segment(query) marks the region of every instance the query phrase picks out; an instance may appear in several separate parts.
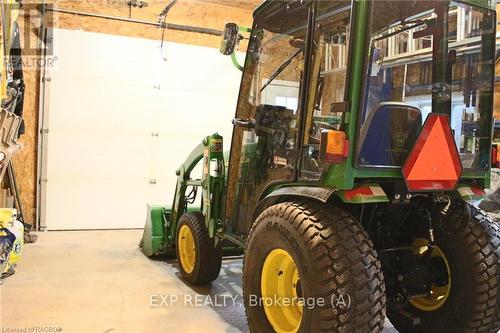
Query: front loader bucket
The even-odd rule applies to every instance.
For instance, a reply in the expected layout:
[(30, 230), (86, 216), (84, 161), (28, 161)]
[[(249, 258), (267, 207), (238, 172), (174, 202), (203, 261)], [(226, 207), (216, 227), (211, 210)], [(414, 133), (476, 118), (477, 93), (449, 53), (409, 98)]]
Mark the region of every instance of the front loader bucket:
[(145, 255), (149, 257), (155, 255), (159, 255), (163, 253), (167, 247), (165, 243), (166, 239), (164, 232), (164, 219), (163, 215), (164, 213), (165, 207), (161, 206), (154, 206), (148, 205), (147, 210), (147, 218), (144, 230), (142, 239), (139, 245)]

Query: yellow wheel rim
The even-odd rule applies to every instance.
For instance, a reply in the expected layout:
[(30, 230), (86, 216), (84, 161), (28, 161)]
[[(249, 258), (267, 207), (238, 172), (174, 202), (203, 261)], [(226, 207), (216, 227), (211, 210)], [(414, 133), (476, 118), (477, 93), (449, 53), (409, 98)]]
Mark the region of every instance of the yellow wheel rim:
[[(425, 297), (422, 297), (411, 299), (410, 302), (414, 307), (422, 311), (429, 312), (435, 311), (442, 307), (446, 302), (450, 294), (451, 288), (451, 272), (449, 264), (445, 255), (441, 249), (437, 246), (434, 247), (431, 257), (436, 258), (442, 258), (446, 266), (448, 274), (448, 282), (446, 286), (442, 287), (434, 285), (431, 286), (431, 294)], [(413, 253), (416, 255), (423, 255), (427, 251), (428, 247), (429, 241), (425, 239), (416, 239), (413, 243)]]
[(267, 257), (264, 263), (261, 276), (261, 291), (265, 313), (271, 325), (277, 333), (294, 333), (298, 331), (301, 323), (303, 309), (300, 279), (299, 273), (294, 261), (288, 252), (282, 249), (274, 249)]
[(193, 235), (190, 229), (187, 225), (183, 225), (179, 231), (178, 240), (178, 247), (179, 257), (182, 268), (186, 273), (190, 274), (194, 269), (196, 257), (196, 249), (194, 241)]

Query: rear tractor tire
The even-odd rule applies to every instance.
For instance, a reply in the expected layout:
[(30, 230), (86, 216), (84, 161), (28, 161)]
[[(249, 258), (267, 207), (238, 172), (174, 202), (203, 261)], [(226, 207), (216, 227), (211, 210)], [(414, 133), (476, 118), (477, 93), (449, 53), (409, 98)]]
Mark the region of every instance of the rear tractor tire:
[(220, 242), (218, 246), (214, 246), (214, 239), (210, 238), (205, 223), (204, 215), (200, 212), (186, 213), (179, 219), (179, 223), (177, 228), (176, 243), (177, 258), (179, 259), (179, 266), (182, 277), (188, 282), (193, 285), (206, 285), (217, 279), (220, 272), (222, 261), (222, 252)]
[(380, 264), (375, 249), (362, 227), (350, 214), (339, 208), (308, 201), (282, 203), (269, 207), (258, 217), (249, 234), (245, 253), (243, 273), (243, 292), (249, 326), (252, 333), (316, 333), (325, 332), (378, 333), (383, 330), (385, 314), (385, 286)]
[(500, 230), (499, 225), (492, 221), (481, 211), (462, 202), (452, 209), (440, 225), (435, 227), (436, 245), (431, 256), (445, 263), (444, 268), (448, 277), (440, 286), (432, 285), (432, 294), (411, 300), (403, 310), (419, 318), (421, 323), (416, 327), (405, 321), (398, 321), (397, 316), (391, 318), (392, 311), (389, 311), (389, 317), (398, 331), (402, 332), (429, 333), (498, 333), (500, 329)]

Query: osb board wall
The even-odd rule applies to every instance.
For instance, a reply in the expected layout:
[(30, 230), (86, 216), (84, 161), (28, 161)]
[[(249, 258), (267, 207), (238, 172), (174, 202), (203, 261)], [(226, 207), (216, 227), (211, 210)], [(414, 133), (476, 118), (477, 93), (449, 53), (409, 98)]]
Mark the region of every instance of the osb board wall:
[[(26, 223), (35, 224), (36, 219), (37, 163), (37, 141), (40, 81), (40, 68), (35, 66), (24, 67), (26, 88), (24, 110), (24, 117), (26, 124), (26, 134), (21, 138), (21, 142), (24, 147), (19, 155), (14, 158), (21, 201), (25, 216)], [(262, 1), (258, 0), (242, 1), (222, 0), (218, 1), (208, 0), (178, 0), (167, 16), (167, 22), (171, 23), (223, 30), (225, 23), (230, 22), (235, 22), (243, 26), (251, 26), (253, 9)], [(78, 16), (70, 14), (54, 13), (49, 25), (59, 28), (79, 30), (148, 39), (161, 39), (162, 31), (156, 27), (133, 23), (113, 21), (106, 19)], [(125, 0), (76, 1), (70, 0), (53, 1), (54, 7), (78, 11), (125, 17), (129, 17), (129, 8)], [(165, 40), (175, 42), (218, 48), (220, 44), (220, 37), (167, 30), (165, 34)], [(132, 9), (131, 18), (157, 22), (159, 14), (169, 1), (150, 0), (147, 8), (139, 9)], [(29, 9), (35, 6), (25, 2), (25, 8), (24, 15), (19, 18), (22, 38), (29, 31), (30, 41), (37, 41), (39, 21), (29, 17)]]
[[(26, 88), (24, 99), (24, 108), (23, 113), (26, 129), (25, 134), (21, 137), (20, 141), (23, 147), (13, 160), (21, 203), (23, 210), (25, 222), (34, 225), (36, 213), (36, 192), (37, 148), (38, 113), (39, 105), (39, 88), (40, 72), (32, 60), (36, 60), (36, 55), (27, 59), (23, 60), (24, 66), (24, 77)], [(18, 20), (21, 38), (21, 45), (25, 45), (28, 43), (26, 37), (28, 34), (30, 43), (37, 40), (38, 30), (28, 16), (21, 16)], [(23, 54), (25, 53), (25, 49), (23, 49)]]
[[(178, 0), (167, 15), (167, 23), (179, 24), (195, 26), (219, 30), (223, 30), (225, 23), (232, 21), (244, 26), (252, 26), (252, 10), (226, 6), (217, 3), (191, 0)], [(79, 29), (88, 31), (151, 39), (162, 39), (162, 30), (157, 27), (125, 22), (115, 21), (109, 19), (78, 16), (70, 14), (58, 13), (54, 15), (55, 27), (67, 29)], [(123, 17), (129, 17), (129, 8), (126, 1), (121, 0), (95, 1), (55, 0), (54, 6), (60, 8), (109, 15)], [(219, 48), (220, 44), (220, 37), (200, 34), (176, 31), (166, 29), (164, 38), (169, 41)], [(148, 6), (141, 9), (133, 7), (130, 18), (158, 22), (158, 16), (169, 1), (162, 1), (154, 0), (148, 1)], [(231, 4), (222, 0), (221, 4)], [(247, 3), (244, 7), (249, 7)]]

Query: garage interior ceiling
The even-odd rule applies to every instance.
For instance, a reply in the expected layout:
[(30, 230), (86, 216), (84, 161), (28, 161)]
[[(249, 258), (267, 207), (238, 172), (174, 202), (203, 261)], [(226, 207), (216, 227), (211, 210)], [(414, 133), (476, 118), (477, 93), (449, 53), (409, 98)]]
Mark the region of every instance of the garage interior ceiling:
[(155, 26), (171, 30), (177, 30), (186, 32), (199, 33), (211, 35), (216, 36), (222, 36), (223, 32), (219, 30), (203, 28), (202, 27), (184, 26), (186, 25), (173, 24), (165, 22), (158, 22), (142, 20), (138, 20), (130, 18), (125, 17), (113, 16), (101, 14), (86, 12), (75, 11), (58, 8), (49, 8), (46, 10), (58, 13), (71, 14), (80, 16), (84, 16), (98, 18), (114, 20), (131, 23), (135, 23)]

